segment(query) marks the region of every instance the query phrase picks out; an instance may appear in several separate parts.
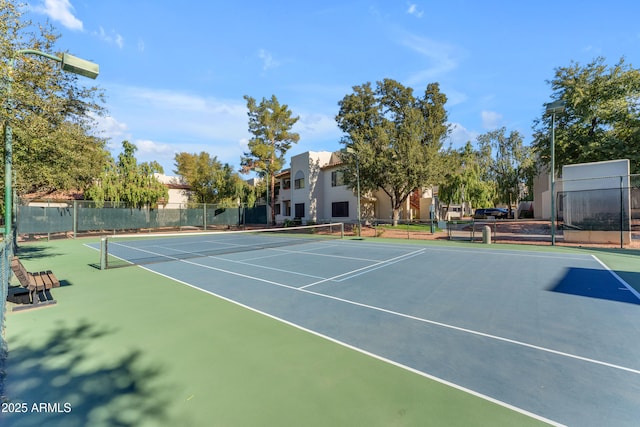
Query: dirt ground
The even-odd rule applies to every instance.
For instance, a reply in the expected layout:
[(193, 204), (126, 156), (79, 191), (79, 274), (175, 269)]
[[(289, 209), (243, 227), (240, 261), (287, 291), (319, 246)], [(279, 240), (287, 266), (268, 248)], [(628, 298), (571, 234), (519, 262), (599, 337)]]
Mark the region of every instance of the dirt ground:
[[(497, 244), (512, 244), (535, 245), (549, 246), (551, 243), (549, 228), (548, 224), (539, 226), (540, 225), (533, 226), (529, 224), (509, 223), (500, 224), (496, 235), (492, 236), (493, 242)], [(401, 225), (396, 229), (392, 230), (385, 228), (363, 227), (361, 236), (368, 238), (380, 237), (385, 238), (423, 240), (449, 240), (449, 234), (446, 230), (433, 233), (427, 232), (410, 232)], [(566, 243), (562, 241), (561, 235), (559, 235), (556, 241), (557, 246), (577, 247), (620, 248), (620, 243), (616, 242), (608, 244), (580, 243)], [(629, 249), (640, 249), (640, 234), (634, 233), (630, 244), (623, 246)], [(476, 241), (481, 241), (482, 237), (482, 232), (477, 228), (475, 233)], [(355, 235), (355, 230), (348, 232), (351, 235)]]

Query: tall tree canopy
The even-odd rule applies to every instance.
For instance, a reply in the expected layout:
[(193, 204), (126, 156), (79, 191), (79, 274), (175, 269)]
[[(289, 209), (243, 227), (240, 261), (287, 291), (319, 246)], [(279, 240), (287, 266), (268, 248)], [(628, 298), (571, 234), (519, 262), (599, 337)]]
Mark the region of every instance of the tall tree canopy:
[(438, 189), (438, 199), (446, 205), (468, 203), (475, 208), (494, 206), (496, 197), (496, 185), (491, 176), (490, 170), (487, 166), (491, 162), (486, 151), (475, 150), (469, 141), (463, 148), (456, 150), (449, 150), (445, 155), (446, 171)]
[[(564, 100), (566, 104), (566, 111), (556, 116), (555, 147), (556, 164), (559, 171), (563, 165), (626, 158), (630, 160), (632, 173), (640, 173), (640, 71), (621, 59), (614, 66), (608, 67), (603, 57), (599, 57), (585, 66), (572, 62), (570, 66), (556, 68), (554, 77), (549, 83), (553, 91), (552, 100)], [(545, 114), (534, 122), (534, 147), (544, 168), (547, 170), (550, 163), (550, 135), (551, 117)]]
[[(286, 104), (280, 104), (274, 94), (269, 100), (264, 98), (258, 104), (255, 99), (249, 96), (243, 96), (247, 103), (249, 121), (248, 126), (249, 131), (253, 136), (248, 144), (249, 151), (241, 159), (241, 172), (247, 173), (258, 168), (262, 171), (260, 175), (269, 177), (270, 194), (273, 195), (275, 190), (275, 174), (281, 170), (285, 164), (285, 155), (292, 145), (299, 141), (299, 134), (292, 132), (292, 128), (300, 117), (293, 117), (293, 113)], [(275, 204), (275, 197), (271, 197), (272, 224), (275, 220), (273, 216)]]
[(199, 154), (182, 152), (175, 155), (176, 174), (180, 175), (191, 188), (191, 201), (197, 203), (213, 203), (230, 207), (237, 207), (239, 202), (246, 203), (252, 201), (247, 199), (250, 193), (248, 186), (233, 169), (229, 164), (223, 164), (217, 160), (217, 156), (211, 157), (206, 151)]
[(163, 168), (156, 162), (138, 164), (135, 156), (136, 146), (128, 141), (122, 141), (123, 152), (119, 154), (117, 162), (110, 162), (101, 175), (85, 192), (85, 198), (96, 201), (100, 205), (106, 201), (121, 203), (128, 207), (139, 208), (146, 206), (153, 206), (162, 201), (168, 201), (168, 189), (164, 184), (160, 183), (155, 175), (157, 173), (163, 173)]
[(402, 205), (415, 189), (432, 184), (436, 184), (443, 171), (443, 165), (441, 153), (442, 142), (449, 132), (445, 104), (448, 98), (440, 92), (438, 83), (429, 83), (422, 98), (413, 96), (413, 90), (391, 79), (384, 79), (373, 89), (370, 83), (353, 87), (353, 93), (346, 95), (339, 103), (340, 110), (336, 118), (339, 127), (345, 134), (341, 142), (355, 154), (344, 153), (343, 160), (345, 167), (345, 180), (353, 189), (356, 179), (356, 161), (358, 166), (361, 191), (383, 191), (390, 197), (394, 225), (398, 222)]
[[(85, 189), (100, 172), (110, 157), (105, 147), (105, 140), (94, 133), (95, 117), (104, 114), (102, 90), (96, 87), (85, 87), (87, 80), (70, 73), (63, 72), (57, 62), (29, 54), (17, 54), (18, 50), (33, 49), (61, 57), (56, 45), (59, 37), (51, 26), (37, 26), (23, 18), (22, 5), (10, 0), (0, 0), (0, 74), (2, 78), (2, 103), (0, 107), (4, 135), (7, 123), (11, 122), (12, 134), (14, 189), (18, 195), (32, 192)], [(0, 168), (0, 189), (4, 187), (4, 168)], [(0, 149), (4, 157), (4, 143)]]
[(509, 213), (511, 215), (512, 206), (518, 203), (525, 195), (525, 191), (531, 183), (531, 167), (532, 159), (530, 147), (524, 145), (522, 136), (516, 131), (512, 131), (507, 136), (505, 127), (488, 132), (477, 137), (480, 151), (486, 153), (489, 159), (489, 171), (496, 184), (497, 196), (497, 201), (508, 205)]

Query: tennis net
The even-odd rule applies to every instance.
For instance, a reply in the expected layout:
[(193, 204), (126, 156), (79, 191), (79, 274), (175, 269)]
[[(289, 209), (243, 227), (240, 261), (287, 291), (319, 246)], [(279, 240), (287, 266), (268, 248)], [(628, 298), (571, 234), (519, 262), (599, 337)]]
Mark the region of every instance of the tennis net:
[(323, 241), (329, 239), (341, 239), (344, 235), (344, 227), (342, 223), (325, 224), (279, 228), (233, 231), (168, 233), (145, 235), (136, 234), (132, 235), (115, 235), (103, 238), (100, 245), (100, 269), (103, 269), (206, 257), (210, 257), (240, 252), (280, 248)]

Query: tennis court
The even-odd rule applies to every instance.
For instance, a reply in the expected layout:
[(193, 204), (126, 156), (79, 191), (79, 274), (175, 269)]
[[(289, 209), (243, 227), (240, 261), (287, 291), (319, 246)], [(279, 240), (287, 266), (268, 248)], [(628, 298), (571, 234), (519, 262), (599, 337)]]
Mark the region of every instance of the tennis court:
[(384, 243), (342, 239), (300, 239), (291, 245), (270, 242), (253, 247), (248, 239), (213, 234), (176, 240), (142, 239), (110, 242), (110, 254), (131, 263), (147, 263), (144, 268), (209, 294), (215, 295), (373, 356), (478, 395), (551, 424), (588, 426), (633, 425), (640, 416), (640, 342), (636, 339), (640, 330), (640, 294), (592, 254), (511, 250)]

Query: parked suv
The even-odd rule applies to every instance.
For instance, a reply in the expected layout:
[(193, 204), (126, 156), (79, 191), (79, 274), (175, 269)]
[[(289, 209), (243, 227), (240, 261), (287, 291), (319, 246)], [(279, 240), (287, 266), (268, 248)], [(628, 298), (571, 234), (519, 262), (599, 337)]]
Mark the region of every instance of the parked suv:
[(486, 219), (490, 217), (497, 219), (505, 219), (509, 218), (509, 214), (508, 209), (500, 208), (483, 208), (479, 209), (476, 209), (474, 213), (474, 219)]

